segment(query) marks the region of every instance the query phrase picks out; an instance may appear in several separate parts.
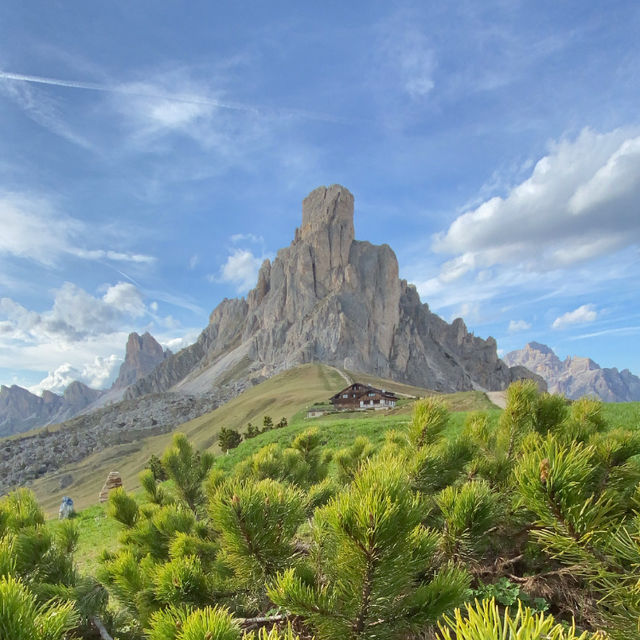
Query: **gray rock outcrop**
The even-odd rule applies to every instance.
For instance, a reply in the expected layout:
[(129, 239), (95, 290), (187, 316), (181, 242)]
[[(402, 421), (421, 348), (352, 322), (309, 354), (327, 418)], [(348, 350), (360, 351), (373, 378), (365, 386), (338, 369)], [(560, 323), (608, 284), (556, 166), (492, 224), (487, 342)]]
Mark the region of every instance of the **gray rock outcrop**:
[(141, 336), (134, 332), (129, 335), (126, 347), (125, 359), (120, 368), (119, 375), (109, 391), (93, 389), (78, 381), (71, 382), (61, 396), (46, 389), (38, 396), (17, 385), (0, 387), (0, 437), (21, 433), (37, 427), (63, 422), (88, 411), (92, 411), (121, 400), (127, 387), (148, 374), (172, 353), (166, 350), (147, 332)]
[(151, 374), (128, 387), (124, 397), (131, 398), (172, 389), (190, 393), (203, 393), (222, 379), (258, 376), (266, 377), (301, 364), (316, 361), (447, 392), (472, 389), (501, 390), (523, 375), (522, 370), (512, 371), (497, 355), (495, 339), (484, 340), (469, 333), (461, 318), (448, 324), (422, 303), (414, 286), (399, 278), (397, 258), (389, 245), (376, 246), (354, 239), (354, 198), (348, 190), (338, 185), (317, 188), (303, 200), (302, 223), (289, 247), (280, 250), (273, 262), (265, 261), (259, 272), (257, 285), (245, 299), (223, 300), (211, 315), (209, 324), (193, 345), (166, 359)]
[(546, 380), (550, 392), (562, 394), (571, 399), (575, 399), (585, 396), (594, 396), (606, 402), (619, 402), (640, 401), (640, 379), (626, 369), (620, 371), (616, 368), (602, 368), (591, 359), (577, 356), (567, 357), (563, 362), (548, 346), (535, 342), (530, 342), (522, 349), (508, 353), (503, 359), (510, 365), (521, 365), (538, 374)]
[(64, 421), (78, 414), (98, 399), (103, 392), (91, 389), (82, 383), (75, 381), (69, 385), (61, 396), (47, 390), (43, 391), (42, 395), (38, 396), (21, 387), (16, 385), (0, 387), (0, 437), (23, 432), (35, 427)]
[(124, 362), (120, 365), (119, 375), (112, 385), (112, 389), (123, 389), (145, 376), (155, 369), (163, 360), (172, 353), (168, 350), (166, 352), (150, 333), (146, 332), (141, 336), (137, 333), (133, 332), (128, 337)]

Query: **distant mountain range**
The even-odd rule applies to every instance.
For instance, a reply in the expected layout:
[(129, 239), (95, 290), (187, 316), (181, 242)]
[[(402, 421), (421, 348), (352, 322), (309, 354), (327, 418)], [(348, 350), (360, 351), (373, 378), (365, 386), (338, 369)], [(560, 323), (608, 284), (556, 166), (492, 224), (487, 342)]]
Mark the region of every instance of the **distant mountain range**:
[(585, 396), (594, 396), (606, 402), (619, 402), (640, 401), (640, 379), (627, 369), (620, 371), (616, 368), (602, 368), (590, 358), (576, 356), (568, 357), (563, 361), (546, 345), (531, 341), (523, 349), (510, 352), (502, 359), (511, 366), (521, 365), (539, 375), (547, 382), (548, 390), (553, 393), (562, 394), (571, 399), (575, 399)]
[(95, 390), (78, 381), (70, 383), (61, 396), (45, 389), (40, 397), (17, 385), (0, 387), (0, 437), (21, 433), (35, 427), (64, 422), (84, 412), (121, 400), (126, 388), (152, 371), (161, 362), (172, 353), (168, 350), (164, 351), (161, 345), (147, 332), (141, 336), (136, 333), (130, 334), (127, 341), (125, 359), (120, 368), (118, 377), (113, 384), (110, 390)]

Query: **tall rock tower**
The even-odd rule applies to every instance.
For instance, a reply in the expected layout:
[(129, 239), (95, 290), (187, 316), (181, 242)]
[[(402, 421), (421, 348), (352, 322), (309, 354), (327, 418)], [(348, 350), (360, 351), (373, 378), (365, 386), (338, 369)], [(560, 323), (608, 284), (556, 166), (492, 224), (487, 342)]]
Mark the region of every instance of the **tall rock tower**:
[(257, 284), (245, 299), (223, 300), (210, 316), (210, 322), (196, 343), (160, 364), (154, 372), (128, 389), (127, 397), (171, 388), (192, 392), (203, 392), (214, 386), (232, 370), (238, 375), (267, 377), (285, 369), (309, 362), (320, 362), (357, 372), (364, 372), (442, 391), (480, 389), (493, 390), (504, 389), (514, 378), (523, 376), (522, 368), (512, 370), (498, 358), (495, 340), (478, 338), (469, 333), (461, 318), (449, 324), (433, 313), (421, 302), (414, 286), (399, 278), (397, 258), (389, 245), (376, 246), (354, 239), (354, 197), (347, 189), (339, 185), (315, 188), (302, 202), (302, 225), (296, 231), (291, 246), (280, 250), (273, 262), (265, 261), (259, 272)]

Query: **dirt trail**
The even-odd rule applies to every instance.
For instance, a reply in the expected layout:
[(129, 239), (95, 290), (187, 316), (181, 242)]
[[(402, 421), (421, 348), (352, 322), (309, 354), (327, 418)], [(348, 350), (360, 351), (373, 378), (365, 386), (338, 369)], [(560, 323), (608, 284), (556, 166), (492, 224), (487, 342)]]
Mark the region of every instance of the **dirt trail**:
[(506, 407), (506, 397), (507, 393), (505, 389), (502, 391), (498, 391), (486, 392), (486, 394), (491, 401), (500, 408), (503, 409)]
[(353, 381), (345, 372), (335, 367), (329, 365), (329, 369), (330, 368), (336, 371), (347, 383), (347, 385), (352, 385)]

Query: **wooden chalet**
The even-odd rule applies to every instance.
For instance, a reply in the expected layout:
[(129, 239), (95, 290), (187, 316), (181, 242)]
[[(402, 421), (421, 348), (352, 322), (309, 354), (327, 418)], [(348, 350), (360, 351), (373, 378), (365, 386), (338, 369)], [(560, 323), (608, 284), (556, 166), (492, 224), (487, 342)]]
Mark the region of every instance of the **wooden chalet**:
[(388, 391), (375, 388), (365, 384), (356, 382), (332, 396), (330, 400), (335, 409), (340, 410), (383, 409), (395, 407), (398, 397), (393, 393)]

